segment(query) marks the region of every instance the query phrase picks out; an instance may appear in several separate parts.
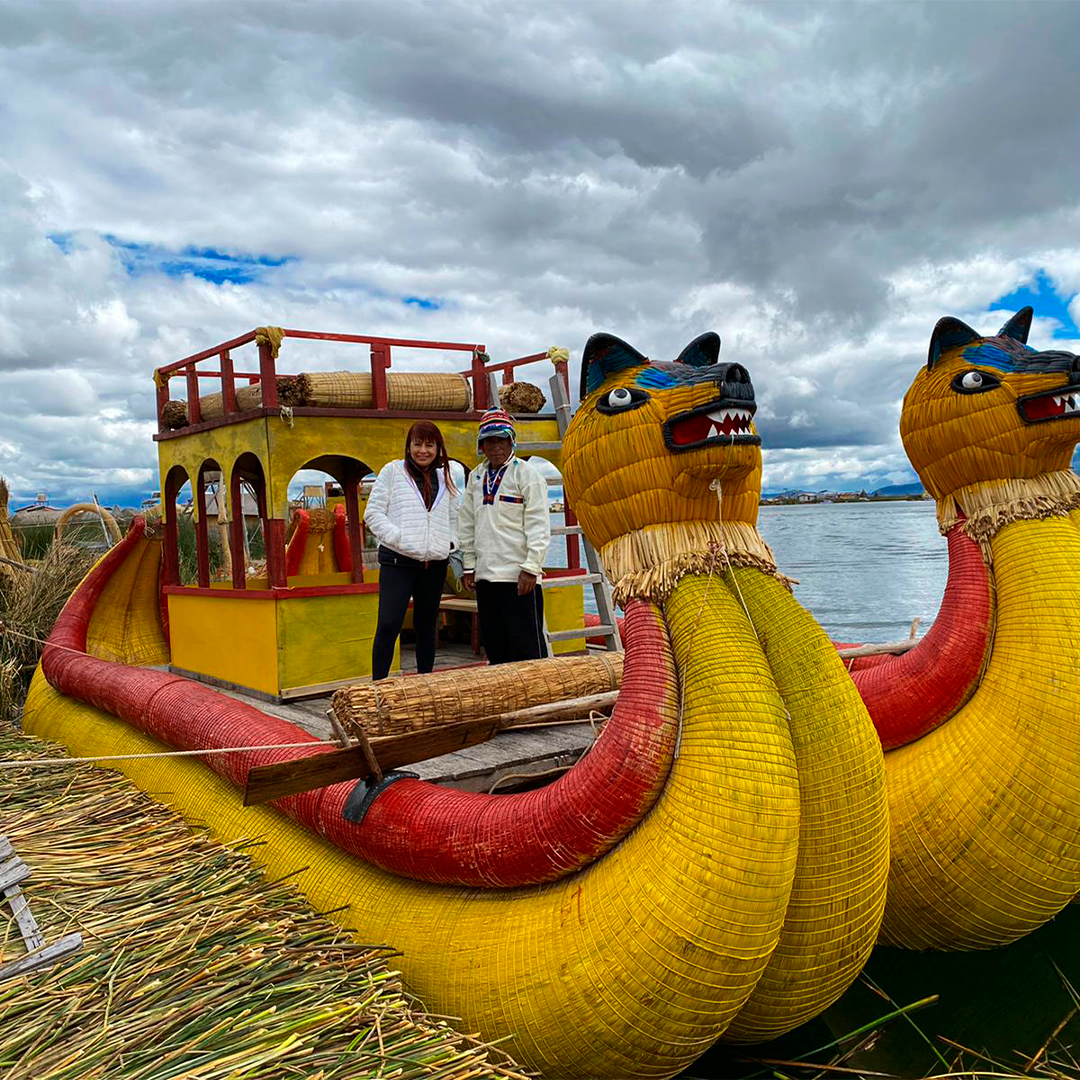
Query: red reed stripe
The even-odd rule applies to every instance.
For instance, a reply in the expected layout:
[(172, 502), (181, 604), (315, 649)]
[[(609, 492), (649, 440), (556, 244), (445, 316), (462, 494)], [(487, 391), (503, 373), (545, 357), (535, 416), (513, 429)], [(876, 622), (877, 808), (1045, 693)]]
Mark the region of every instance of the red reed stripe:
[(977, 543), (967, 537), (961, 522), (948, 533), (949, 574), (942, 604), (934, 624), (917, 646), (903, 655), (856, 658), (851, 665), (853, 679), (862, 696), (886, 751), (916, 740), (952, 716), (974, 692), (992, 634), (994, 611), (988, 572)]
[[(633, 602), (626, 611), (627, 649), (623, 686), (611, 720), (587, 756), (555, 783), (531, 792), (501, 796), (477, 795), (409, 779), (396, 782), (377, 798), (360, 826), (347, 822), (341, 814), (354, 782), (341, 783), (274, 802), (275, 808), (354, 855), (394, 873), (419, 880), (489, 887), (513, 887), (557, 879), (587, 864), (618, 842), (650, 808), (663, 786), (672, 761), (678, 721), (677, 681), (670, 643), (658, 610), (643, 602)], [(56, 623), (41, 657), (44, 675), (56, 690), (118, 717), (179, 750), (318, 740), (295, 726), (184, 677), (97, 659), (85, 654), (87, 628), (95, 605), (110, 575), (136, 547), (146, 528), (142, 518), (136, 518), (126, 538), (105, 556), (74, 593)], [(251, 767), (324, 752), (322, 745), (309, 750), (265, 750), (208, 757), (205, 765), (241, 788)]]

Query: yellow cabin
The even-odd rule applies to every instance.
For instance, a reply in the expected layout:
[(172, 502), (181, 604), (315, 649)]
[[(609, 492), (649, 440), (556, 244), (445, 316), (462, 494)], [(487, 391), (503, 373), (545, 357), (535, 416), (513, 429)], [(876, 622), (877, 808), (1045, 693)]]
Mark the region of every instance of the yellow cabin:
[[(268, 327), (259, 329), (156, 370), (158, 447), (165, 534), (162, 612), (167, 618), (173, 671), (276, 701), (324, 693), (369, 674), (378, 603), (378, 568), (364, 566), (363, 479), (402, 455), (407, 431), (416, 418), (433, 419), (443, 433), (449, 456), (469, 472), (476, 464), (476, 423), (496, 391), (495, 374), (508, 386), (523, 365), (543, 363), (567, 386), (566, 353), (554, 350), (490, 364), (483, 345), (320, 333)], [(566, 535), (567, 565), (544, 571), (562, 587), (546, 593), (545, 608), (553, 653), (583, 651), (585, 638), (564, 636), (584, 626), (582, 585), (567, 579), (590, 577), (581, 564), (577, 535)], [(561, 439), (552, 405), (544, 413), (516, 415), (519, 453), (560, 465)], [(278, 372), (278, 351), (285, 340), (301, 361), (301, 340), (340, 343), (347, 369), (287, 375)], [(340, 492), (312, 511), (290, 507), (289, 486), (300, 470), (319, 470), (333, 477)], [(467, 370), (391, 371), (393, 351), (436, 357), (444, 364), (460, 352), (469, 355)], [(185, 573), (177, 498), (187, 483), (191, 487), (195, 566)], [(211, 530), (220, 536), (220, 560), (212, 567)], [(255, 361), (242, 371), (233, 365), (243, 349)], [(447, 598), (446, 610), (469, 610), (469, 601)], [(245, 518), (251, 521), (262, 544), (251, 544)], [(186, 395), (175, 399), (170, 392), (182, 379)], [(568, 512), (566, 533), (575, 532)]]

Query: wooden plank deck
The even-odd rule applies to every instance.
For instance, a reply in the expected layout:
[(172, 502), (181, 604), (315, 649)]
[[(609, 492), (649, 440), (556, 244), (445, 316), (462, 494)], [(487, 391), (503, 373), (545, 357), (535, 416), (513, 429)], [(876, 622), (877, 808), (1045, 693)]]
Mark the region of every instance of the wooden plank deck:
[[(518, 783), (527, 783), (524, 776), (551, 773), (550, 780), (558, 777), (551, 771), (573, 764), (592, 743), (596, 733), (589, 722), (541, 728), (504, 731), (486, 743), (410, 766), (406, 771), (417, 773), (422, 779), (467, 791), (486, 792), (497, 786), (498, 790), (509, 790)], [(268, 714), (285, 720), (320, 738), (333, 739), (333, 731), (326, 715), (331, 695), (301, 699), (278, 704), (248, 696), (237, 690), (215, 687), (222, 693), (260, 709)], [(475, 664), (476, 658), (468, 645), (439, 643), (436, 670)], [(415, 672), (415, 653), (405, 645), (401, 650), (402, 672)]]

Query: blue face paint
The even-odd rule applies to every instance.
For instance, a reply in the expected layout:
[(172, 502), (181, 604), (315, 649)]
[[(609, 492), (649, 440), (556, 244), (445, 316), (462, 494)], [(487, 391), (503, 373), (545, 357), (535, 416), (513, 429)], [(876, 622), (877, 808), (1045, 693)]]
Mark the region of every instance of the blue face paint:
[(635, 386), (642, 389), (666, 389), (676, 385), (676, 378), (668, 372), (656, 367), (648, 367), (639, 372), (634, 381)]
[[(1033, 354), (1037, 351), (1028, 346), (1017, 343), (1008, 351), (990, 341), (984, 341), (964, 349), (963, 356), (964, 360), (970, 363), (984, 366), (1006, 373), (1012, 373), (1025, 366), (1025, 354)], [(1016, 356), (1019, 349), (1020, 356)]]

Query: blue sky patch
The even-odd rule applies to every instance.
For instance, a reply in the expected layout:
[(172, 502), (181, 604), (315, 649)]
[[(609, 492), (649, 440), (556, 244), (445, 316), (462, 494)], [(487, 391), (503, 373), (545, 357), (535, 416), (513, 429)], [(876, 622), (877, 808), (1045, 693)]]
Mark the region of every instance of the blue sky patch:
[(442, 301), (433, 298), (414, 296), (406, 296), (402, 298), (402, 302), (407, 305), (412, 306), (428, 311), (440, 310), (443, 305)]
[(1039, 271), (1031, 285), (1022, 287), (1007, 295), (1001, 297), (991, 305), (992, 312), (997, 313), (998, 309), (1010, 316), (1026, 305), (1031, 305), (1037, 318), (1054, 318), (1062, 325), (1054, 329), (1053, 338), (1074, 338), (1080, 335), (1080, 330), (1073, 321), (1068, 310), (1068, 304), (1072, 297), (1060, 297), (1056, 291), (1050, 279), (1044, 271)]
[[(297, 256), (244, 253), (228, 253), (215, 248), (190, 246), (174, 251), (161, 246), (124, 240), (113, 234), (102, 234), (102, 239), (117, 252), (127, 273), (134, 277), (149, 273), (161, 273), (169, 277), (178, 278), (193, 276), (218, 285), (226, 283), (246, 284), (265, 279), (273, 269), (298, 261)], [(71, 232), (48, 233), (48, 237), (65, 255), (73, 251), (75, 234)]]

